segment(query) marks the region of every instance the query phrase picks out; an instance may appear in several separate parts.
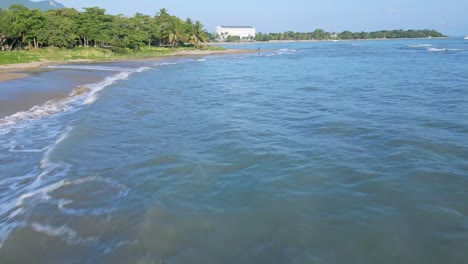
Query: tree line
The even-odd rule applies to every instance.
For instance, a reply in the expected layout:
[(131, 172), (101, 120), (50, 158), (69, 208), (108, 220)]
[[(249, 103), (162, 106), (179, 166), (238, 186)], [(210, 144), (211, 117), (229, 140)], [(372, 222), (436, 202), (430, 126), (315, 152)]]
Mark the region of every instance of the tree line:
[(322, 29), (316, 29), (315, 31), (306, 33), (289, 31), (282, 33), (269, 33), (265, 34), (261, 33), (257, 33), (254, 40), (259, 41), (278, 41), (289, 40), (293, 41), (302, 40), (344, 40), (367, 39), (378, 39), (413, 38), (441, 37), (445, 37), (444, 35), (434, 30), (386, 30), (370, 32), (355, 32), (345, 31), (338, 33), (327, 32)]
[(106, 10), (98, 7), (84, 8), (83, 13), (71, 8), (51, 10), (44, 12), (38, 9), (29, 9), (22, 5), (12, 5), (9, 9), (0, 10), (0, 50), (18, 50), (34, 48), (55, 47), (61, 48), (90, 47), (108, 48), (117, 52), (129, 49), (139, 50), (141, 46), (162, 46), (173, 47), (185, 45), (199, 46), (209, 38), (209, 34), (205, 31), (202, 23), (198, 21), (193, 21), (189, 18), (184, 21), (177, 17), (169, 14), (165, 8), (161, 9), (153, 17), (139, 13), (131, 17), (106, 14)]

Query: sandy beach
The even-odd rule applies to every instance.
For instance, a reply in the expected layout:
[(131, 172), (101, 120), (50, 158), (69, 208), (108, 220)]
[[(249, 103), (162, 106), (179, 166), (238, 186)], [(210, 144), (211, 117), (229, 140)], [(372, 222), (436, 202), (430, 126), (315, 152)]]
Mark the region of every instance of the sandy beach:
[(65, 98), (71, 94), (75, 88), (89, 83), (93, 83), (101, 81), (105, 78), (107, 73), (100, 71), (78, 72), (56, 71), (52, 69), (47, 69), (48, 66), (52, 66), (68, 64), (120, 63), (129, 64), (148, 63), (177, 58), (194, 58), (212, 55), (235, 54), (246, 54), (259, 51), (251, 50), (244, 50), (230, 49), (228, 50), (198, 50), (178, 51), (169, 55), (145, 58), (125, 59), (112, 59), (108, 61), (78, 60), (70, 60), (63, 62), (46, 61), (5, 65), (0, 65), (0, 119), (21, 111), (27, 111), (36, 105), (41, 105), (50, 100), (57, 100), (61, 98)]
[(59, 61), (61, 62), (50, 61), (46, 61), (14, 64), (0, 65), (0, 82), (23, 78), (29, 76), (29, 72), (40, 70), (40, 69), (48, 66), (61, 64), (84, 63), (99, 63), (121, 61), (156, 61), (168, 59), (175, 57), (196, 57), (212, 55), (235, 54), (245, 54), (252, 53), (258, 51), (250, 50), (227, 49), (225, 50), (195, 50), (177, 51), (169, 55), (153, 57), (143, 58), (137, 58), (133, 59), (129, 58), (121, 59), (120, 58), (114, 59), (110, 59), (109, 61), (77, 60)]

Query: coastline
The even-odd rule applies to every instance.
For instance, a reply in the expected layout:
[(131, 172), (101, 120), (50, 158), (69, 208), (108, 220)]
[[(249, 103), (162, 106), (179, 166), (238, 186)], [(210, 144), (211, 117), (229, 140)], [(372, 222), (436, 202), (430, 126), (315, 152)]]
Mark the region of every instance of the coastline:
[[(227, 49), (225, 50), (181, 50), (168, 54), (158, 56), (143, 58), (110, 58), (107, 60), (97, 60), (79, 59), (63, 61), (53, 61), (45, 60), (38, 62), (22, 63), (6, 65), (0, 65), (0, 124), (3, 118), (4, 118), (20, 112), (28, 111), (36, 106), (41, 106), (48, 102), (65, 100), (74, 92), (76, 88), (89, 83), (95, 83), (103, 81), (106, 77), (106, 73), (101, 71), (81, 72), (79, 74), (67, 72), (58, 72), (54, 70), (47, 70), (47, 66), (52, 66), (68, 64), (73, 64), (77, 65), (84, 64), (117, 63), (140, 63), (142, 64), (167, 60), (178, 58), (198, 58), (213, 55), (246, 54), (259, 52), (254, 50)], [(35, 73), (42, 73), (38, 75)]]
[(159, 56), (143, 58), (110, 58), (107, 60), (92, 60), (82, 59), (62, 61), (52, 61), (46, 60), (38, 62), (19, 63), (13, 64), (0, 65), (0, 82), (8, 81), (28, 77), (30, 73), (41, 69), (48, 66), (63, 64), (95, 63), (116, 62), (120, 62), (157, 61), (169, 59), (176, 57), (200, 57), (212, 55), (246, 54), (258, 52), (257, 50), (225, 49), (227, 50), (188, 50), (176, 51), (170, 54)]
[(287, 43), (303, 43), (326, 42), (337, 42), (360, 41), (379, 41), (402, 40), (422, 40), (439, 39), (443, 39), (452, 38), (450, 37), (436, 37), (428, 38), (422, 37), (420, 38), (381, 38), (359, 39), (345, 39), (333, 40), (329, 39), (323, 40), (281, 40), (261, 41), (239, 42), (208, 42), (205, 44), (210, 45), (233, 45), (264, 44)]

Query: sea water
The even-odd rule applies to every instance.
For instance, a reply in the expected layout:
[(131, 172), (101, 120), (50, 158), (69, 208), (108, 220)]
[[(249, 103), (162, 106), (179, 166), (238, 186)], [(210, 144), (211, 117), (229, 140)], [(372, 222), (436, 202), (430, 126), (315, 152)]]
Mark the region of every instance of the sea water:
[[(103, 78), (98, 81), (78, 86), (68, 95), (0, 119), (0, 263), (466, 263), (468, 254), (468, 42), (460, 39), (421, 39), (414, 40), (255, 44), (235, 47), (261, 51), (245, 55), (225, 55), (151, 62), (56, 66), (30, 78), (49, 77), (40, 86), (66, 74), (95, 73)], [(12, 88), (15, 81), (0, 84)]]

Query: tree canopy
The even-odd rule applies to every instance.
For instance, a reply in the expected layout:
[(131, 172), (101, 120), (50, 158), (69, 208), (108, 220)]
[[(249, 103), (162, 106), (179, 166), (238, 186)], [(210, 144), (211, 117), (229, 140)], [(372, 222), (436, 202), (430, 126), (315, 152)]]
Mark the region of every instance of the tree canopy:
[(201, 22), (188, 19), (184, 21), (177, 17), (169, 14), (166, 9), (161, 9), (153, 16), (138, 13), (131, 17), (106, 14), (106, 10), (98, 7), (84, 8), (83, 13), (71, 8), (64, 8), (43, 12), (38, 9), (29, 9), (21, 5), (13, 5), (8, 9), (0, 10), (0, 49), (5, 50), (16, 50), (47, 47), (70, 48), (79, 47), (95, 47), (108, 48), (118, 51), (122, 49), (139, 49), (142, 45), (153, 46), (163, 46), (174, 47), (182, 45), (188, 45), (199, 46), (209, 38), (209, 34), (205, 31)]
[(316, 29), (315, 31), (306, 33), (289, 31), (282, 33), (271, 33), (265, 34), (261, 33), (257, 33), (255, 39), (257, 41), (274, 41), (289, 40), (293, 41), (302, 40), (334, 40), (332, 39), (343, 40), (368, 39), (378, 39), (411, 38), (443, 37), (444, 35), (434, 30), (390, 30), (386, 30), (371, 32), (355, 32), (345, 31), (338, 33), (327, 32), (322, 29)]

